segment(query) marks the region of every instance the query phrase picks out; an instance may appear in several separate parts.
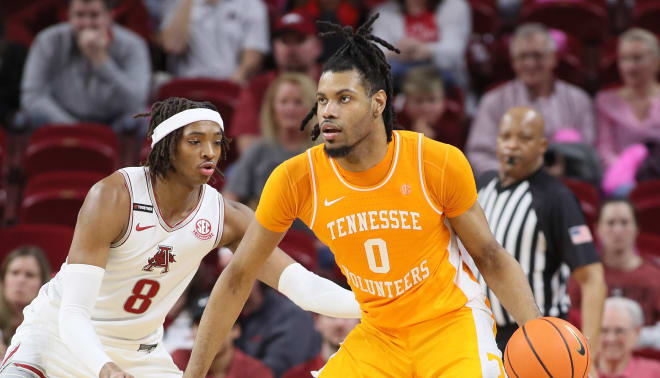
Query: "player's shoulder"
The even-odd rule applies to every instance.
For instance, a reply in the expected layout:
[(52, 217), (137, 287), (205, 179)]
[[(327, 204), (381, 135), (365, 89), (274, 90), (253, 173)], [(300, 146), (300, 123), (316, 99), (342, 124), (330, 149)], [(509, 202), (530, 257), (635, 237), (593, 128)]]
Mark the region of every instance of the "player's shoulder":
[(462, 151), (453, 145), (445, 143), (423, 136), (421, 139), (422, 157), (423, 161), (427, 162), (431, 161), (437, 164), (441, 163), (443, 166), (445, 161), (451, 162), (458, 158), (465, 159), (465, 157)]

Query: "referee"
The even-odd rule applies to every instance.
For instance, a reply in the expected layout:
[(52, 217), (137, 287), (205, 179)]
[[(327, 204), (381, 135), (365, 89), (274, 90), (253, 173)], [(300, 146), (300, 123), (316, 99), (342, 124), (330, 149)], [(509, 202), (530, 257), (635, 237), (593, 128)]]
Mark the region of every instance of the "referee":
[[(602, 311), (606, 290), (602, 265), (595, 250), (591, 235), (577, 201), (570, 190), (559, 180), (545, 172), (543, 168), (543, 156), (548, 143), (544, 135), (544, 123), (540, 114), (528, 107), (516, 107), (510, 109), (501, 119), (497, 140), (497, 156), (500, 166), (499, 171), (486, 172), (478, 181), (478, 201), (484, 210), (491, 230), (500, 244), (519, 261), (533, 291), (538, 306), (544, 315), (565, 318), (570, 305), (566, 290), (568, 276), (572, 273), (581, 288), (583, 322), (582, 331), (589, 341), (594, 355), (598, 344), (597, 339), (601, 322)], [(497, 324), (497, 342), (502, 351), (517, 327), (516, 322), (506, 311), (494, 294), (488, 289), (488, 296)]]

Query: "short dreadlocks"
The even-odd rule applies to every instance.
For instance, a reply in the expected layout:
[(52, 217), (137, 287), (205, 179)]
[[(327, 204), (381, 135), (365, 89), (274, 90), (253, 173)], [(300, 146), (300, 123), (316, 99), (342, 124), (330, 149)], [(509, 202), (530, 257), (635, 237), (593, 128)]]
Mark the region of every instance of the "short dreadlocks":
[[(160, 123), (180, 112), (191, 109), (202, 108), (209, 109), (217, 111), (217, 108), (209, 102), (197, 102), (185, 98), (175, 97), (171, 97), (161, 101), (154, 103), (149, 113), (138, 114), (134, 117), (150, 117), (149, 125), (146, 138), (151, 139), (155, 129)], [(168, 171), (175, 171), (171, 159), (183, 134), (183, 128), (179, 128), (166, 136), (155, 145), (148, 156), (145, 166), (149, 167), (151, 173), (157, 176), (164, 177)], [(226, 159), (230, 141), (225, 135), (221, 127), (221, 146), (222, 152), (220, 160)], [(216, 165), (215, 171), (223, 178), (222, 173)]]
[[(371, 34), (373, 24), (379, 16), (378, 12), (354, 32), (352, 27), (323, 21), (317, 21), (317, 25), (326, 27), (330, 31), (318, 35), (322, 37), (337, 35), (343, 37), (346, 41), (329, 59), (323, 66), (323, 72), (343, 72), (355, 69), (360, 73), (365, 87), (370, 97), (380, 90), (384, 90), (387, 96), (387, 100), (383, 114), (383, 119), (385, 126), (388, 142), (392, 140), (392, 131), (396, 122), (396, 116), (392, 106), (393, 93), (392, 78), (389, 65), (384, 54), (373, 41), (392, 51), (400, 53), (398, 49), (382, 39)], [(302, 122), (301, 131), (305, 128), (306, 124), (316, 115), (319, 104), (315, 104)], [(312, 140), (316, 140), (320, 134), (320, 128), (317, 122), (312, 131)]]

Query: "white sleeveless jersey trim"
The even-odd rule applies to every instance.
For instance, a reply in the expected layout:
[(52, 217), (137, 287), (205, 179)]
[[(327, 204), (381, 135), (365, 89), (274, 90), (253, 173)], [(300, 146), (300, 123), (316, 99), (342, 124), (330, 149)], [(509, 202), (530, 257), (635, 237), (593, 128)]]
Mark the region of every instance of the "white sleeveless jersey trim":
[[(121, 244), (110, 249), (101, 288), (91, 315), (92, 322), (103, 344), (121, 341), (144, 343), (159, 342), (165, 317), (191, 281), (205, 255), (215, 247), (223, 232), (224, 218), (223, 197), (213, 188), (205, 185), (195, 211), (173, 228), (166, 228), (159, 221), (158, 210), (149, 190), (148, 171), (142, 167), (131, 167), (120, 170), (129, 188), (131, 201), (131, 219), (125, 237)], [(37, 317), (38, 321), (28, 322), (33, 327), (50, 327), (57, 330), (57, 316), (41, 316), (37, 314), (58, 313), (63, 287), (60, 272), (54, 278), (41, 289), (38, 297), (25, 309), (30, 308), (29, 313)], [(67, 269), (64, 263), (62, 270)]]
[(312, 183), (313, 203), (313, 212), (311, 221), (309, 226), (310, 230), (314, 225), (316, 216), (317, 208), (317, 195), (315, 175), (313, 163), (311, 153), (311, 149), (308, 149), (307, 152), (310, 168), (310, 174)]
[(225, 204), (223, 197), (220, 195), (218, 195), (219, 210), (221, 211), (220, 218), (223, 222), (218, 222), (218, 225), (216, 234), (216, 238), (214, 244), (214, 249), (219, 247), (219, 242), (221, 241), (224, 229), (223, 224), (224, 224)]
[(203, 196), (206, 189), (206, 185), (202, 186), (202, 190), (200, 192), (197, 205), (185, 218), (173, 226), (169, 225), (166, 220), (162, 216), (162, 214), (158, 206), (158, 203), (154, 193), (152, 183), (148, 172), (148, 168), (144, 166), (144, 173), (146, 180), (149, 195), (156, 214), (159, 222), (164, 229), (169, 232), (175, 231), (186, 226), (195, 216), (199, 210), (201, 206)]
[(437, 209), (433, 203), (428, 195), (426, 188), (426, 183), (425, 176), (423, 173), (422, 147), (423, 139), (423, 134), (420, 133), (418, 137), (418, 159), (419, 175), (421, 187), (425, 198), (432, 209), (437, 213), (441, 215), (444, 213)]
[(341, 176), (336, 167), (333, 158), (329, 158), (330, 164), (336, 176), (342, 184), (350, 189), (357, 191), (371, 191), (379, 189), (387, 183), (393, 175), (396, 169), (398, 161), (399, 154), (400, 138), (396, 131), (394, 131), (393, 135), (395, 142), (395, 152), (394, 161), (390, 170), (387, 177), (379, 184), (373, 187), (358, 187), (354, 186), (349, 183)]
[(109, 248), (116, 248), (122, 245), (128, 238), (131, 232), (133, 221), (133, 192), (131, 183), (129, 175), (122, 170), (117, 170), (122, 176), (124, 180), (124, 183), (129, 195), (129, 218), (127, 228), (124, 233), (121, 239), (116, 242), (111, 244)]

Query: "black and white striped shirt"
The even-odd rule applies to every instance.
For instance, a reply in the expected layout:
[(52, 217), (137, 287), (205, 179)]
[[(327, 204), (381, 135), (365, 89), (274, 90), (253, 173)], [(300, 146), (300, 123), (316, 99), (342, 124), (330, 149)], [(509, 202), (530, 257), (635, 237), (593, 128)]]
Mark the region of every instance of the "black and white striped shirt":
[[(565, 317), (571, 304), (566, 292), (566, 285), (570, 271), (585, 265), (599, 261), (589, 230), (586, 225), (578, 203), (571, 191), (559, 180), (546, 173), (542, 168), (525, 179), (502, 189), (497, 172), (486, 173), (478, 181), (478, 200), (486, 215), (490, 228), (498, 242), (519, 261), (524, 272), (527, 276), (537, 304), (545, 316)], [(514, 325), (516, 321), (506, 311), (494, 294), (488, 289), (488, 297), (498, 326)]]

